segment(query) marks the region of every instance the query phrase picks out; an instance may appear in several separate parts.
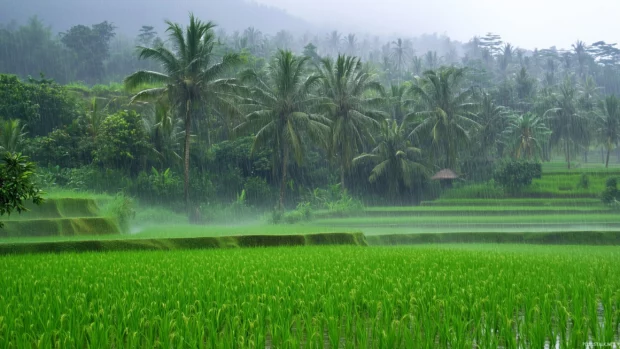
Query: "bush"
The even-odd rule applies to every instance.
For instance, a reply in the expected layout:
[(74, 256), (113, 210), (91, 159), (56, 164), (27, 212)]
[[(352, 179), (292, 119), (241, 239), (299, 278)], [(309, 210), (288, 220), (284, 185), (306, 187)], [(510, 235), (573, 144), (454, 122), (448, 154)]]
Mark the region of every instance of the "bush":
[(247, 203), (252, 206), (260, 207), (264, 207), (267, 205), (273, 205), (273, 198), (272, 191), (266, 180), (264, 178), (256, 177), (251, 177), (246, 180), (244, 185), (244, 189), (246, 193), (247, 199)]
[(308, 202), (303, 202), (298, 204), (296, 209), (292, 211), (287, 212), (283, 212), (277, 209), (272, 212), (269, 221), (272, 224), (281, 224), (279, 223), (293, 224), (305, 221), (310, 221), (313, 216), (313, 212), (311, 204)]
[(284, 212), (276, 208), (272, 211), (270, 216), (269, 218), (269, 222), (272, 224), (280, 224), (282, 221), (284, 216)]
[(327, 210), (334, 216), (338, 216), (342, 217), (347, 216), (362, 211), (364, 207), (363, 203), (359, 200), (354, 198), (347, 193), (349, 192), (343, 191), (339, 199), (335, 201), (327, 202), (326, 205)]
[(584, 189), (588, 189), (590, 186), (590, 178), (587, 173), (583, 173), (580, 177), (580, 179), (577, 187), (580, 188)]
[(617, 184), (617, 177), (611, 177), (606, 180), (606, 187), (601, 195), (601, 199), (604, 204), (609, 205), (613, 205), (617, 206), (618, 200), (620, 196), (620, 192), (618, 191)]
[(495, 171), (493, 176), (494, 180), (505, 188), (513, 192), (519, 191), (522, 188), (531, 184), (534, 178), (541, 178), (542, 174), (542, 165), (539, 163), (533, 163), (517, 161), (511, 161), (500, 164)]
[(162, 203), (169, 203), (183, 200), (183, 183), (180, 177), (169, 169), (159, 171), (152, 167), (150, 172), (142, 171), (129, 187), (128, 191), (133, 195), (149, 202)]

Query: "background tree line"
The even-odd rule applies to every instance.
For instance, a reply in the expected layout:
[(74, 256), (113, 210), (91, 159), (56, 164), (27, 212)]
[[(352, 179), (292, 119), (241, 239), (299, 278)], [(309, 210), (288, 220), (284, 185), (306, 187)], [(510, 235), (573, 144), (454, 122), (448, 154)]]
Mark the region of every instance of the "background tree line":
[(604, 161), (607, 165), (618, 142), (618, 52), (614, 44), (577, 42), (568, 50), (549, 49), (528, 51), (503, 42), (500, 36), (490, 33), (462, 44), (445, 37), (399, 38), (386, 42), (333, 32), (326, 36), (306, 35), (297, 38), (284, 30), (270, 37), (253, 28), (229, 34), (192, 16), (186, 26), (169, 22), (166, 33), (156, 33), (151, 26), (143, 26), (134, 41), (116, 38), (114, 24), (105, 22), (89, 26), (79, 25), (55, 36), (35, 17), (27, 25), (0, 28), (0, 71), (18, 75), (0, 75), (0, 148), (29, 155), (39, 164), (42, 184), (94, 190), (125, 191), (146, 201), (190, 208), (199, 203), (232, 202), (243, 191), (252, 205), (289, 206), (302, 199), (315, 188), (338, 184), (340, 188), (374, 203), (415, 202), (438, 195), (440, 187), (428, 178), (440, 169), (449, 168), (471, 181), (487, 181), (502, 160), (549, 161), (553, 155), (563, 155), (569, 168), (579, 161)]

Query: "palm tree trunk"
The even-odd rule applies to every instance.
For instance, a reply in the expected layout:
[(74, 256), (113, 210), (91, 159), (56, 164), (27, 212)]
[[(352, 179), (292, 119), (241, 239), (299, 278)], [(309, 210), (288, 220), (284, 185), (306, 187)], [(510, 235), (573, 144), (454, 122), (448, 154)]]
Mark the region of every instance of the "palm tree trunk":
[(607, 154), (605, 163), (605, 167), (608, 168), (609, 159), (610, 157), (611, 147), (607, 147)]
[(190, 147), (190, 141), (191, 119), (191, 102), (189, 99), (186, 104), (185, 132), (184, 160), (184, 196), (186, 212), (191, 215), (190, 201), (189, 198), (189, 179)]
[(571, 169), (571, 157), (570, 151), (569, 142), (570, 141), (566, 140), (566, 155), (568, 167), (568, 169)]
[(284, 204), (286, 185), (287, 174), (288, 158), (288, 148), (285, 147), (283, 151), (282, 160), (282, 175), (280, 187), (279, 200), (279, 208), (280, 210), (284, 210)]
[(340, 169), (341, 189), (344, 192), (346, 189), (345, 176), (345, 168), (344, 163), (341, 163)]

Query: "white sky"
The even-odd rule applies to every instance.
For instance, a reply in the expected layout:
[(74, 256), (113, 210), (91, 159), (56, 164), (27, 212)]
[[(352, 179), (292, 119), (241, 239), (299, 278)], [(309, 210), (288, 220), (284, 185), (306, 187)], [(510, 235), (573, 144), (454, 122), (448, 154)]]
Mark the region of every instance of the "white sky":
[(505, 42), (528, 49), (549, 47), (554, 45), (560, 48), (567, 48), (578, 39), (590, 44), (596, 41), (618, 42), (620, 38), (620, 0), (436, 0), (254, 0), (261, 3), (285, 9), (290, 13), (327, 29), (337, 29), (343, 31), (367, 32), (374, 34), (396, 34), (413, 36), (425, 33), (444, 33), (456, 40), (466, 41), (475, 35), (483, 35), (490, 31), (501, 35)]

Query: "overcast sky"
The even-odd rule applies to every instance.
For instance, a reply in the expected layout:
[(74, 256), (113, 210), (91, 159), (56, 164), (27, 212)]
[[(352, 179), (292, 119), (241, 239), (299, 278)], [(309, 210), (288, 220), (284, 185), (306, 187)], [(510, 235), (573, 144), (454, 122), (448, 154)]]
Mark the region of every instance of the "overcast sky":
[(490, 31), (500, 34), (506, 42), (528, 49), (549, 47), (555, 45), (559, 48), (567, 48), (578, 39), (590, 44), (597, 41), (617, 42), (620, 35), (620, 0), (453, 0), (258, 0), (254, 1), (282, 8), (295, 15), (317, 24), (345, 31), (365, 31), (380, 34), (418, 35), (424, 33), (444, 33), (456, 40), (466, 41), (475, 35), (482, 35)]

